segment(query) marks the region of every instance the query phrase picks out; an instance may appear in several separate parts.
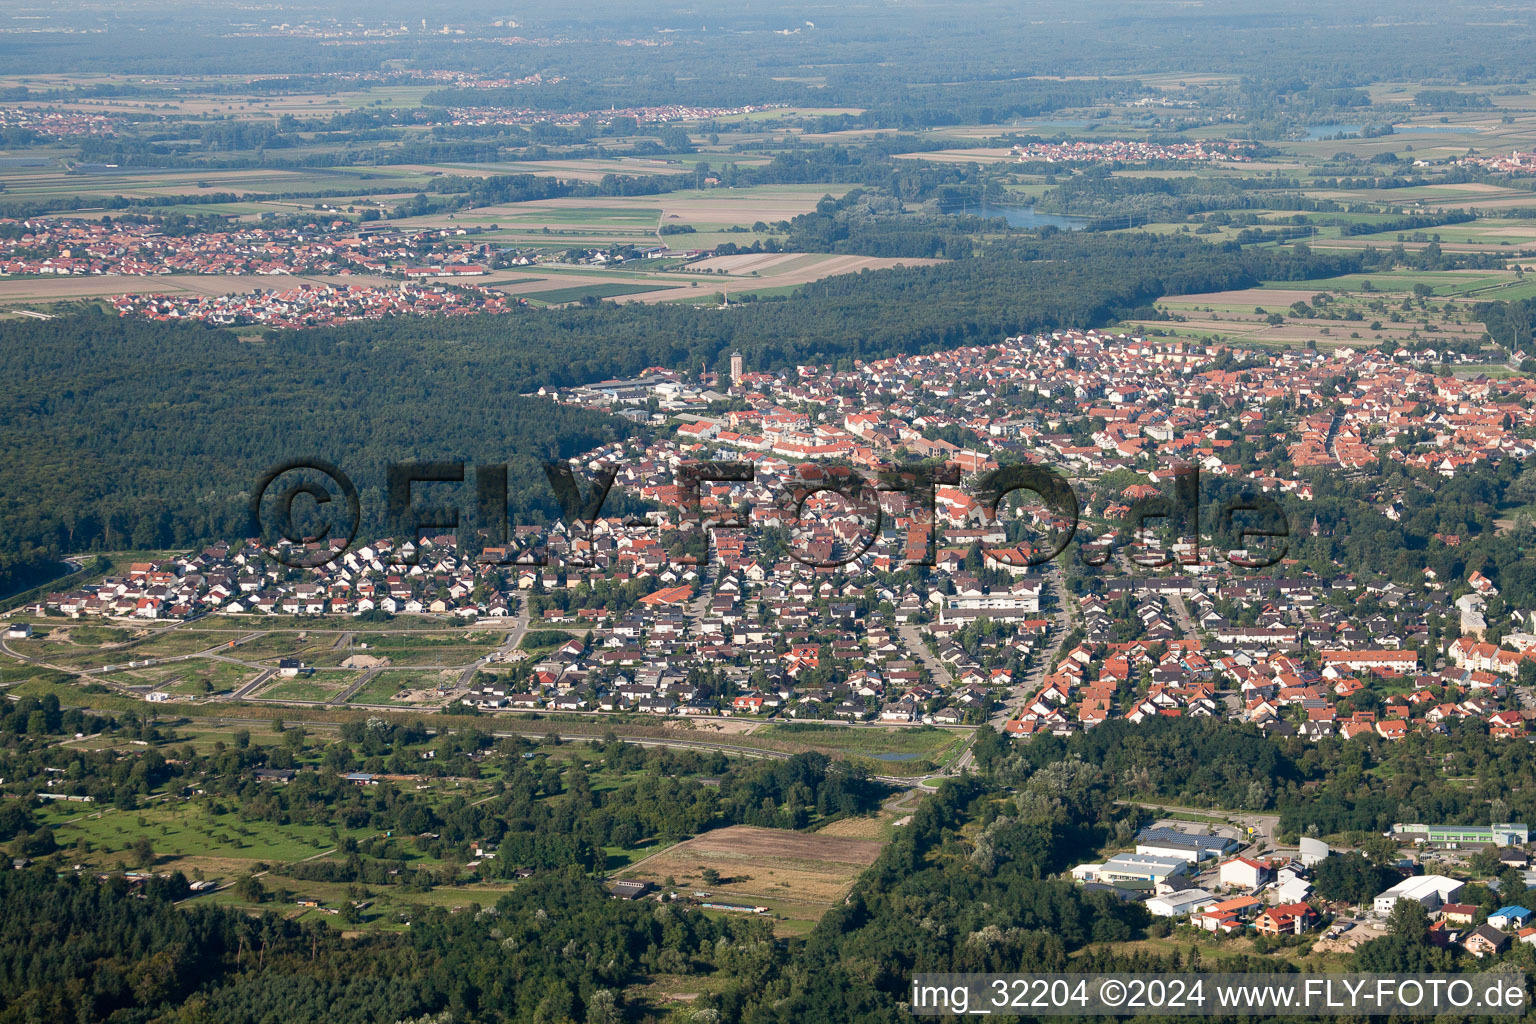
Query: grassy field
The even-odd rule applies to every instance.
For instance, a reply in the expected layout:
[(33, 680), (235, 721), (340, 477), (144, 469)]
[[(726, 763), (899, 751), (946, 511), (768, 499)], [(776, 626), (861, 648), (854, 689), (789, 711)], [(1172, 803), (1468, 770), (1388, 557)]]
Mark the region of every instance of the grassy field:
[[(272, 615), (223, 615), (213, 614), (198, 621), (199, 628), (210, 630), (240, 630), (246, 633), (257, 631), (299, 631), (319, 634), (329, 632), (333, 638), (341, 633), (355, 630), (365, 625), (350, 616), (331, 615), (326, 616)], [(390, 618), (382, 627), (394, 632), (405, 630), (447, 630), (455, 628), (465, 628), (461, 622), (448, 616), (422, 615), (399, 615)], [(381, 629), (378, 623), (369, 623), (366, 628)]]
[[(661, 852), (673, 844), (655, 840), (649, 840), (634, 847), (604, 847), (605, 863), (605, 870), (611, 873), (620, 871)], [(602, 787), (593, 786), (595, 791)]]
[(192, 697), (231, 692), (254, 677), (259, 670), (244, 666), (206, 659), (194, 659), (146, 668), (113, 673), (110, 678), (115, 684), (143, 683), (176, 695)]
[(249, 863), (304, 859), (336, 847), (336, 836), (367, 840), (375, 833), (366, 829), (348, 830), (328, 825), (278, 825), (263, 821), (247, 821), (232, 813), (215, 814), (202, 804), (176, 799), (161, 799), (129, 812), (91, 804), (55, 802), (39, 811), (40, 818), (55, 827), (58, 844), (69, 847), (85, 840), (92, 861), (108, 867), (141, 838), (152, 843), (159, 871), (188, 867), (182, 862), (215, 859)]
[(54, 670), (36, 666), (13, 663), (0, 663), (0, 686), (11, 687), (35, 682), (42, 688), (52, 687), (67, 681), (68, 677)]
[[(557, 303), (577, 300), (585, 296), (644, 302), (714, 302), (721, 291), (733, 296), (786, 294), (801, 285), (828, 277), (900, 266), (916, 266), (940, 262), (927, 259), (905, 259), (817, 253), (750, 253), (702, 258), (686, 263), (680, 260), (652, 260), (611, 268), (601, 268), (550, 263), (539, 265), (541, 277), (500, 280), (495, 274), (485, 279), (485, 285), (537, 302)], [(685, 243), (692, 247), (713, 244), (695, 240)]]
[[(290, 920), (319, 922), (339, 930), (358, 931), (404, 931), (418, 907), (443, 907), (451, 910), (467, 908), (472, 905), (492, 906), (516, 884), (504, 881), (474, 883), (412, 891), (393, 886), (364, 887), (359, 923), (348, 925), (335, 913), (345, 901), (358, 900), (353, 894), (357, 887), (344, 883), (328, 883), (294, 879), (276, 870), (261, 878), (269, 897), (261, 903), (254, 904), (241, 900), (231, 888), (195, 898), (197, 902), (237, 908), (253, 912), (260, 911), (277, 912)], [(320, 901), (320, 908), (304, 909), (297, 904), (300, 899)]]
[(263, 687), (255, 696), (263, 699), (278, 700), (325, 701), (332, 699), (358, 678), (361, 673), (355, 671), (335, 672), (317, 671), (313, 676), (289, 678), (275, 677), (273, 683)]
[(397, 698), (397, 694), (407, 691), (429, 689), (441, 682), (448, 683), (457, 677), (457, 672), (400, 672), (386, 671), (381, 673), (348, 700), (351, 704), (394, 704), (403, 707), (413, 706), (416, 702)]
[(268, 633), (226, 650), (229, 655), (243, 660), (273, 662), (285, 658), (297, 658), (306, 662), (312, 661), (318, 655), (332, 651), (342, 634), (283, 631)]
[[(662, 224), (692, 225), (696, 233), (663, 237), (678, 248), (696, 248), (708, 245), (697, 234), (720, 232), (733, 226), (750, 227), (759, 221), (771, 223), (811, 211), (824, 195), (842, 196), (851, 187), (846, 185), (775, 185), (738, 188), (687, 189), (660, 195), (624, 197), (609, 196), (539, 200), (397, 220), (400, 227), (495, 226), (492, 237), (555, 245), (580, 240), (586, 243), (655, 240)], [(750, 233), (737, 233), (725, 236), (749, 245), (755, 236)]]
[(575, 635), (566, 631), (553, 629), (536, 629), (528, 632), (523, 636), (517, 649), (540, 652), (556, 649), (577, 638)]
[(789, 743), (832, 754), (858, 758), (879, 774), (896, 775), (919, 774), (931, 770), (955, 752), (968, 738), (969, 732), (922, 726), (909, 726), (884, 728), (823, 725), (808, 723), (767, 723), (752, 734), (758, 740)]

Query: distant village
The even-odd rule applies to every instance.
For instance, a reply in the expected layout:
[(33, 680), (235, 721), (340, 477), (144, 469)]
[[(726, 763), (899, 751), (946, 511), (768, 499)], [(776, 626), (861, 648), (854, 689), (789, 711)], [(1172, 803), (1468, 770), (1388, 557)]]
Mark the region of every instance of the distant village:
[(1463, 157), (1459, 162), (1465, 165), (1478, 167), (1496, 172), (1528, 175), (1536, 172), (1536, 151), (1524, 153), (1515, 150), (1506, 155), (1473, 156)]
[(493, 246), (467, 240), (483, 231), (479, 226), (410, 231), (383, 224), (356, 223), (334, 211), (316, 210), (313, 222), (299, 228), (266, 227), (253, 224), (233, 224), (225, 231), (167, 231), (159, 221), (103, 218), (100, 222), (68, 218), (39, 218), (22, 221), (0, 219), (0, 276), (152, 276), (176, 274), (212, 275), (395, 274), (408, 278), (480, 276), (489, 272), (488, 262), (497, 254)]
[(102, 114), (28, 107), (0, 106), (0, 130), (14, 130), (29, 131), (48, 138), (109, 137), (116, 135), (116, 119)]
[(708, 107), (681, 105), (638, 107), (555, 113), (531, 107), (518, 108), (500, 107), (457, 107), (448, 109), (449, 123), (457, 126), (517, 125), (546, 124), (565, 126), (586, 124), (609, 125), (621, 118), (630, 118), (642, 125), (686, 121), (706, 121), (717, 118), (738, 116), (782, 108), (786, 104), (760, 104), (728, 107)]
[(522, 302), (493, 289), (423, 285), (403, 282), (393, 287), (307, 284), (285, 289), (258, 289), (250, 292), (221, 295), (155, 294), (118, 296), (107, 301), (120, 316), (135, 316), (161, 321), (196, 321), (218, 326), (259, 325), (274, 328), (311, 328), (398, 315), (430, 315), (449, 316), (508, 313)]
[(1251, 161), (1252, 144), (1226, 140), (1208, 140), (1197, 142), (1155, 143), (1136, 140), (1038, 142), (1014, 145), (1011, 150), (1020, 162), (1075, 163), (1099, 164), (1168, 161), (1203, 163)]

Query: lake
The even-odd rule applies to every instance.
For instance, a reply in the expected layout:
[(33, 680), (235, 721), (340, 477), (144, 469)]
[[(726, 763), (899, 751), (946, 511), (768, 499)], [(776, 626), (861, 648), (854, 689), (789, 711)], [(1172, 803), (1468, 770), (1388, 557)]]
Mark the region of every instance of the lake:
[(1306, 133), (1303, 137), (1303, 141), (1318, 141), (1331, 139), (1347, 135), (1359, 135), (1363, 130), (1364, 126), (1359, 124), (1324, 124), (1320, 125), (1309, 126)]
[(1001, 218), (1011, 227), (1031, 229), (1051, 225), (1064, 230), (1079, 230), (1087, 228), (1090, 218), (1050, 214), (1038, 212), (1031, 206), (1015, 206), (982, 202), (966, 204), (943, 209), (944, 214), (970, 215), (991, 219)]

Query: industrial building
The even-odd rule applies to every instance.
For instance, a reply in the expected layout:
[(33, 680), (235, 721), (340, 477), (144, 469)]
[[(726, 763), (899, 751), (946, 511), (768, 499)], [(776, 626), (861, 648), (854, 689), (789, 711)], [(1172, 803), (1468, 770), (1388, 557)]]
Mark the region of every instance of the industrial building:
[(1080, 881), (1095, 881), (1104, 883), (1129, 882), (1146, 882), (1159, 883), (1186, 872), (1190, 862), (1182, 857), (1161, 857), (1138, 854), (1119, 854), (1101, 864), (1083, 864), (1072, 869), (1073, 878)]
[(1218, 835), (1201, 835), (1185, 832), (1175, 828), (1144, 828), (1136, 838), (1136, 853), (1157, 857), (1177, 857), (1193, 863), (1226, 855), (1238, 846), (1237, 841)]
[(1428, 911), (1435, 911), (1444, 903), (1456, 901), (1464, 889), (1464, 883), (1443, 875), (1433, 874), (1406, 878), (1377, 896), (1374, 901), (1374, 912), (1384, 915), (1389, 914), (1399, 899), (1411, 899), (1419, 903)]
[(1393, 825), (1391, 835), (1403, 842), (1416, 842), (1440, 847), (1483, 846), (1490, 844), (1501, 847), (1523, 845), (1529, 842), (1530, 833), (1527, 824), (1511, 823), (1497, 823), (1489, 826), (1471, 825), (1432, 825), (1399, 823)]

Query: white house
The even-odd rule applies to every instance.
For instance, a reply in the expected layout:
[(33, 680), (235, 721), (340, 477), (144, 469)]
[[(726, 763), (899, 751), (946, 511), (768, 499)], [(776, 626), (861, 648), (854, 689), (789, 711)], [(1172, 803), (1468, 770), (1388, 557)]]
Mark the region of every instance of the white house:
[(1145, 905), (1150, 915), (1161, 917), (1180, 917), (1189, 915), (1219, 901), (1219, 898), (1208, 891), (1196, 888), (1153, 897), (1146, 901)]
[(1267, 883), (1273, 876), (1270, 867), (1266, 864), (1243, 857), (1237, 857), (1221, 864), (1218, 875), (1219, 884), (1224, 887), (1234, 887), (1246, 889), (1253, 889)]

